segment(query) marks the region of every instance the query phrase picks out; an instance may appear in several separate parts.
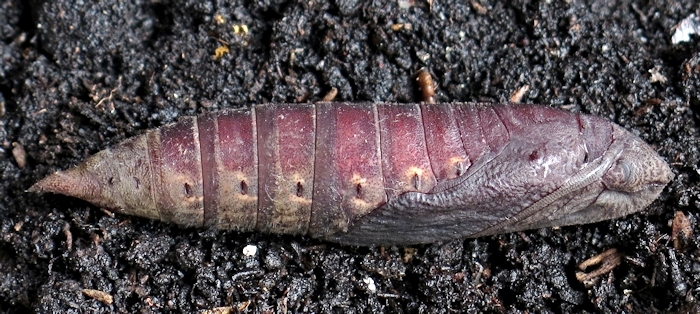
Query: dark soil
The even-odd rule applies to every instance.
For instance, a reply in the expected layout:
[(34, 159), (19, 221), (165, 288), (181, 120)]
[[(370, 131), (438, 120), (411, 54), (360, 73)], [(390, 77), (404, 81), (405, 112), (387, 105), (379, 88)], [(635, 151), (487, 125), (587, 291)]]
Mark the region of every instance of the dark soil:
[[(226, 306), (248, 313), (325, 312), (362, 313), (448, 313), (461, 312), (566, 313), (599, 312), (612, 313), (691, 312), (697, 310), (700, 293), (700, 229), (697, 224), (700, 208), (700, 38), (673, 46), (670, 39), (675, 25), (700, 9), (695, 0), (673, 1), (437, 1), (403, 0), (382, 2), (345, 0), (327, 2), (150, 0), (44, 1), (0, 0), (0, 312), (76, 313), (97, 312), (192, 312)], [(424, 66), (438, 79), (438, 101), (507, 101), (518, 88), (530, 86), (522, 101), (599, 115), (617, 122), (652, 144), (673, 167), (676, 178), (645, 212), (609, 222), (472, 239), (407, 248), (347, 247), (307, 238), (184, 228), (129, 216), (111, 216), (83, 201), (57, 195), (36, 195), (23, 192), (46, 174), (73, 166), (91, 154), (130, 137), (188, 115), (260, 103), (317, 101), (334, 86), (339, 90), (337, 100), (415, 102), (414, 73)], [(585, 285), (576, 280), (576, 265), (613, 247), (625, 255), (620, 266)], [(689, 216), (693, 234), (674, 247), (669, 223), (677, 210)], [(110, 293), (114, 301), (110, 306), (80, 293), (85, 288)], [(249, 243), (257, 247), (257, 254), (248, 258), (242, 250)], [(216, 60), (215, 49), (226, 44), (231, 50)], [(22, 157), (18, 147), (25, 149), (26, 166), (21, 169)]]

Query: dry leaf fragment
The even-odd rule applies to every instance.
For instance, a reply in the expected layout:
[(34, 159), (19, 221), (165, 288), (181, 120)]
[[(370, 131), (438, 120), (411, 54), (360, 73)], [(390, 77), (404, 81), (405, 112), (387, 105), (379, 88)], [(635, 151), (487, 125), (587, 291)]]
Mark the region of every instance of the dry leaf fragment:
[(333, 101), (336, 97), (338, 93), (338, 89), (334, 87), (332, 87), (330, 91), (322, 98), (322, 101), (326, 102)]
[(673, 241), (673, 245), (675, 249), (682, 252), (687, 248), (687, 241), (691, 238), (692, 234), (692, 228), (691, 224), (689, 220), (682, 211), (676, 211), (674, 218), (672, 222), (672, 229), (671, 240)]
[(217, 60), (224, 56), (225, 54), (229, 53), (230, 50), (228, 46), (224, 45), (223, 45), (221, 46), (220, 46), (215, 49), (214, 60)]
[(99, 290), (91, 289), (84, 289), (83, 288), (82, 293), (88, 297), (92, 298), (105, 304), (109, 305), (113, 303), (113, 297), (109, 294), (105, 292)]
[[(620, 265), (623, 254), (618, 252), (616, 248), (612, 248), (586, 260), (578, 265), (578, 267), (581, 271), (576, 271), (576, 279), (588, 286), (592, 284), (591, 280), (597, 277), (610, 272), (615, 268)], [(588, 267), (597, 265), (598, 268), (586, 273), (585, 271)]]
[(477, 1), (473, 0), (469, 2), (472, 7), (478, 14), (483, 15), (488, 13), (488, 9), (487, 9)]
[(529, 90), (529, 85), (523, 85), (511, 94), (510, 99), (509, 99), (511, 103), (520, 103), (523, 97)]
[(233, 307), (228, 306), (226, 307), (221, 307), (213, 308), (208, 310), (204, 310), (199, 314), (226, 314), (233, 313)]

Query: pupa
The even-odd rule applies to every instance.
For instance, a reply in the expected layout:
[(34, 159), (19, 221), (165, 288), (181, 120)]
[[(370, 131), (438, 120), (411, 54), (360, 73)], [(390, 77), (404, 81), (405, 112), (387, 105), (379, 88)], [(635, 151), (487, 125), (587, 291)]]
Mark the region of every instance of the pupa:
[(97, 153), (75, 168), (54, 173), (31, 187), (29, 191), (58, 193), (80, 198), (119, 214), (133, 215), (189, 226), (310, 236), (349, 245), (409, 245), (540, 228), (597, 222), (640, 211), (657, 198), (674, 174), (657, 152), (638, 137), (603, 118), (534, 105), (465, 103), (385, 103), (323, 102), (308, 104), (262, 104), (246, 110), (224, 110), (186, 119), (152, 130)]

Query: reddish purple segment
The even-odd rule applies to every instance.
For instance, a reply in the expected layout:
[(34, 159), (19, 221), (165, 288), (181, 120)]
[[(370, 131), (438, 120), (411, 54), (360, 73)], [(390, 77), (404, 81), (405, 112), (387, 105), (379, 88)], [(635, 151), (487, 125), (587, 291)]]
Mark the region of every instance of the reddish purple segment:
[(383, 171), (386, 192), (389, 198), (394, 197), (409, 191), (429, 192), (437, 183), (431, 167), (426, 146), (424, 129), (419, 105), (382, 104), (377, 106), (381, 138), (381, 148)]
[(494, 109), (490, 106), (479, 109), (478, 112), (478, 116), (481, 122), (480, 126), (485, 141), (492, 152), (497, 151), (504, 147), (510, 138), (508, 131)]
[(153, 193), (153, 197), (155, 204), (155, 210), (160, 218), (161, 221), (167, 221), (161, 215), (161, 206), (165, 205), (160, 200), (160, 196), (162, 193), (162, 172), (163, 162), (161, 145), (160, 140), (160, 131), (158, 128), (157, 131), (149, 132), (146, 133), (147, 139), (147, 146), (151, 169)]
[(330, 103), (319, 103), (317, 107), (317, 121), (322, 122), (317, 125), (316, 155), (312, 219), (310, 230), (312, 234), (326, 234), (333, 231), (334, 227), (345, 225), (349, 219), (362, 216), (386, 202), (385, 196), (379, 147), (379, 128), (375, 106), (368, 104)]
[(489, 146), (482, 132), (481, 121), (478, 114), (479, 108), (476, 106), (452, 106), (454, 112), (454, 116), (460, 130), (464, 149), (465, 149), (470, 162), (472, 164), (483, 154), (489, 150)]
[[(217, 151), (216, 147), (217, 143), (217, 117), (213, 115), (206, 115), (198, 118), (198, 125), (200, 137), (200, 147), (202, 155), (202, 170), (204, 205), (204, 225), (215, 225), (220, 202), (217, 191), (219, 184), (219, 173), (216, 161)], [(214, 136), (206, 136), (210, 134)]]
[(257, 194), (258, 185), (256, 124), (253, 111), (227, 111), (216, 115), (204, 115), (199, 118), (200, 142), (201, 143), (204, 193), (204, 224), (224, 229), (250, 230), (255, 227), (258, 209)]
[(460, 131), (451, 106), (446, 106), (431, 104), (422, 104), (420, 107), (422, 114), (427, 150), (436, 179), (440, 182), (446, 180), (453, 179), (464, 173), (471, 163), (462, 143)]
[(256, 229), (265, 232), (276, 232), (292, 234), (306, 234), (311, 216), (315, 147), (315, 106), (310, 104), (286, 104), (280, 105), (256, 106), (256, 113), (258, 140), (258, 157), (260, 165), (258, 176), (260, 185), (259, 190), (258, 216)]
[[(153, 167), (161, 170), (160, 176), (161, 180), (160, 190), (156, 192), (157, 207), (162, 220), (187, 225), (203, 225), (202, 184), (202, 177), (200, 159), (199, 138), (196, 126), (196, 118), (190, 117), (178, 123), (160, 128), (160, 148), (161, 160), (156, 159), (154, 163), (160, 164), (160, 168)], [(170, 180), (170, 178), (178, 178), (178, 180)], [(173, 212), (172, 208), (180, 208)]]

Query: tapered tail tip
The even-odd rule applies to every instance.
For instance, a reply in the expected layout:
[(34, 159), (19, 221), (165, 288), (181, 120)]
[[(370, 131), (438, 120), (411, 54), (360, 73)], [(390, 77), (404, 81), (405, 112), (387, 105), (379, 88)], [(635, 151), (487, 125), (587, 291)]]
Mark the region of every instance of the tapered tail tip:
[(93, 200), (95, 196), (100, 195), (100, 188), (96, 181), (88, 175), (82, 174), (79, 170), (74, 168), (67, 171), (59, 171), (47, 177), (36, 183), (27, 190), (28, 192), (41, 193), (53, 193), (66, 195), (87, 200)]

